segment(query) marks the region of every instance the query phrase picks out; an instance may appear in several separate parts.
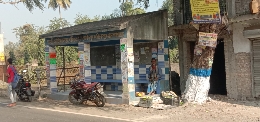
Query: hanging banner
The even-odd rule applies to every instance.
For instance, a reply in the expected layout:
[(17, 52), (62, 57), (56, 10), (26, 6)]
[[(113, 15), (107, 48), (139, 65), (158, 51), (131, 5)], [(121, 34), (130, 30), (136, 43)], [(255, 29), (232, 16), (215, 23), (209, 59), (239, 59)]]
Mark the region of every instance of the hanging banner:
[(199, 32), (199, 38), (198, 45), (203, 46), (216, 47), (217, 43), (217, 34), (213, 33), (209, 33)]
[(197, 24), (202, 23), (220, 23), (221, 21), (219, 4), (219, 0), (190, 0), (191, 9), (192, 13), (193, 23)]

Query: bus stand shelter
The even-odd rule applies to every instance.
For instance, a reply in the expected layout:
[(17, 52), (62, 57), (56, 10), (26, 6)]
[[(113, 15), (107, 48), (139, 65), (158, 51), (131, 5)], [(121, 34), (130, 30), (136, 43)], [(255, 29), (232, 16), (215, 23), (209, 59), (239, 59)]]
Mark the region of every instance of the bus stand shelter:
[(120, 103), (125, 104), (131, 104), (138, 99), (136, 99), (135, 92), (140, 91), (146, 91), (148, 80), (149, 69), (151, 58), (156, 58), (161, 71), (162, 76), (157, 91), (159, 93), (170, 88), (169, 75), (170, 70), (169, 66), (168, 41), (168, 14), (166, 9), (158, 11), (142, 14), (106, 20), (86, 23), (65, 28), (42, 35), (39, 37), (45, 39), (46, 67), (46, 71), (49, 87), (52, 93), (57, 93), (56, 55), (55, 46), (77, 46), (79, 54), (79, 69), (80, 77), (87, 83), (96, 82), (100, 82), (103, 84), (106, 91), (121, 91), (122, 95)]

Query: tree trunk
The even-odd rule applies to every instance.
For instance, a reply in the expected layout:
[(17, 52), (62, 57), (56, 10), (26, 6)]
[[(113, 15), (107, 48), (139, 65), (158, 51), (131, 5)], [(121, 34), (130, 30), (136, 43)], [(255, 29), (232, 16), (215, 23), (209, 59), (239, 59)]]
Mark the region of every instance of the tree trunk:
[(60, 20), (62, 17), (61, 16), (61, 12), (60, 7), (59, 5), (59, 10)]
[[(184, 100), (185, 100), (188, 102), (201, 104), (206, 102), (208, 98), (208, 92), (210, 88), (210, 78), (212, 67), (213, 60), (214, 56), (215, 48), (209, 47), (208, 46), (203, 49), (201, 55), (195, 55), (194, 53), (194, 59), (190, 67), (190, 70), (188, 78), (186, 82), (186, 88), (183, 95)], [(217, 30), (218, 32), (217, 25), (215, 24), (200, 24), (199, 28), (199, 32), (212, 33), (216, 33)], [(198, 44), (198, 40), (197, 43), (195, 44)]]

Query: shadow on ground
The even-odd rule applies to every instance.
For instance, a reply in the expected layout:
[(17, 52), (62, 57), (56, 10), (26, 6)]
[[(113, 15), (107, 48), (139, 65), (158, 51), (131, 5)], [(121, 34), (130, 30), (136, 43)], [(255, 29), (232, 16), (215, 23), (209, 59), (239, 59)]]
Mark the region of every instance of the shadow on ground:
[(260, 107), (260, 100), (256, 98), (249, 98), (245, 100), (238, 100), (229, 98), (225, 95), (214, 95), (210, 94), (209, 96), (212, 100), (219, 101), (221, 102), (230, 104), (235, 105), (251, 106), (252, 107)]
[[(57, 100), (53, 100), (46, 98), (41, 99), (43, 100), (38, 100), (38, 93), (36, 89), (33, 90), (36, 90), (35, 96), (33, 102), (26, 102), (18, 101), (18, 105), (30, 106), (44, 108), (52, 109), (61, 108), (66, 108), (76, 110), (78, 111), (83, 110), (98, 110), (107, 112), (118, 111), (128, 111), (132, 109), (130, 108), (134, 108), (133, 106), (123, 105), (117, 105), (105, 103), (107, 104), (103, 107), (98, 107), (93, 103), (89, 101), (84, 103), (81, 105), (75, 105), (69, 102), (68, 100), (64, 101)], [(10, 102), (9, 98), (7, 96), (7, 90), (5, 89), (0, 89), (0, 97), (5, 99), (3, 100), (5, 101), (1, 101), (2, 103), (6, 103)], [(42, 92), (42, 93), (44, 92), (44, 88)], [(43, 94), (44, 97), (47, 96)]]

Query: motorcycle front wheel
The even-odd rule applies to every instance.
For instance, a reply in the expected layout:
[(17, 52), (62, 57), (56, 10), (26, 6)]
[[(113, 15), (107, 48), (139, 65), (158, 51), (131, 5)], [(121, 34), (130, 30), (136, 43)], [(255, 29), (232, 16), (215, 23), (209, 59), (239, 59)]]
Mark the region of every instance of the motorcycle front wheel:
[(95, 102), (93, 103), (95, 103), (97, 107), (104, 107), (105, 103), (105, 98), (102, 94), (98, 93), (97, 92), (97, 96), (95, 97), (97, 97)]
[(76, 94), (69, 94), (69, 100), (71, 103), (76, 105), (83, 104), (84, 100), (83, 100), (79, 97), (78, 99), (74, 97), (76, 96), (74, 95), (78, 95)]

